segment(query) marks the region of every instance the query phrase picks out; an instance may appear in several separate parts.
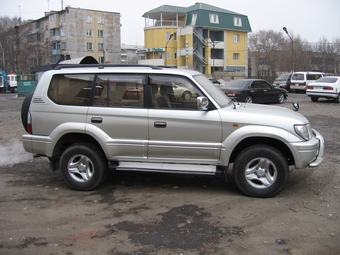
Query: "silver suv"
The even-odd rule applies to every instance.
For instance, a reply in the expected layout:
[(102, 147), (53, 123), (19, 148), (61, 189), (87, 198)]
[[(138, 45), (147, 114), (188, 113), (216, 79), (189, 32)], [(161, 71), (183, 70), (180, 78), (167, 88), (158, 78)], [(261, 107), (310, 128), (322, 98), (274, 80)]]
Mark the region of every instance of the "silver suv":
[(22, 105), (22, 121), (27, 133), (22, 136), (24, 150), (37, 155), (49, 157), (51, 170), (60, 170), (62, 176), (67, 185), (76, 190), (91, 190), (96, 188), (104, 181), (109, 170), (126, 170), (208, 175), (220, 175), (225, 176), (229, 165), (233, 166), (233, 179), (240, 191), (246, 195), (256, 197), (271, 197), (283, 190), (288, 179), (289, 167), (302, 168), (321, 165), (324, 154), (324, 139), (316, 130), (312, 129), (308, 120), (298, 113), (286, 108), (274, 106), (251, 104), (243, 104), (233, 101), (217, 88), (202, 74), (196, 71), (155, 67), (151, 66), (65, 65), (44, 73), (39, 82), (33, 95), (27, 96)]

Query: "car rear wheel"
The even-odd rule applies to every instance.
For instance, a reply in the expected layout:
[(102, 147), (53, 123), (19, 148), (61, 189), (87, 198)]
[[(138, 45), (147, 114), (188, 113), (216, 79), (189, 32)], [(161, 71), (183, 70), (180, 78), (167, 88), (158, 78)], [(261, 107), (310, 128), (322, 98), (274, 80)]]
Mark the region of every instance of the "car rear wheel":
[(289, 174), (289, 167), (287, 162), (283, 155), (276, 148), (266, 145), (254, 145), (245, 149), (239, 154), (235, 160), (233, 170), (233, 175), (235, 184), (244, 195), (255, 197), (273, 197), (283, 190), (287, 182)]
[(280, 93), (278, 97), (278, 103), (282, 104), (283, 103), (284, 103), (285, 98), (284, 93)]
[(340, 93), (338, 93), (337, 97), (335, 99), (335, 103), (340, 103)]
[(87, 191), (92, 190), (98, 187), (105, 179), (107, 174), (108, 164), (105, 156), (99, 149), (94, 146), (90, 144), (84, 143), (79, 143), (69, 146), (62, 154), (60, 160), (60, 167), (61, 175), (64, 180), (69, 187), (76, 190)]
[(247, 96), (245, 100), (245, 103), (253, 103), (253, 98), (251, 96)]
[(311, 101), (316, 102), (318, 101), (318, 97), (311, 97)]

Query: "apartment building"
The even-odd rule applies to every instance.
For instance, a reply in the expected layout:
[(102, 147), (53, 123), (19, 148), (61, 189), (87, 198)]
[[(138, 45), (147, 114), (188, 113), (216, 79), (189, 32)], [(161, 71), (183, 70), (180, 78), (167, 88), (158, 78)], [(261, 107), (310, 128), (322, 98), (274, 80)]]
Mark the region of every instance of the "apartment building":
[(211, 74), (216, 71), (239, 72), (248, 73), (247, 39), (247, 35), (251, 30), (248, 17), (245, 15), (202, 3), (197, 3), (189, 7), (184, 7), (164, 5), (144, 13), (145, 23), (144, 33), (145, 49), (138, 51), (140, 64), (151, 64), (168, 66), (173, 67), (194, 69), (206, 74)]
[(93, 57), (100, 63), (106, 63), (117, 64), (121, 62), (121, 49), (120, 44), (121, 40), (120, 23), (120, 13), (76, 8), (68, 6), (63, 10), (45, 13), (45, 16), (37, 20), (32, 21), (30, 35), (36, 37), (37, 55), (40, 65), (54, 64), (62, 60), (79, 58), (87, 56)]

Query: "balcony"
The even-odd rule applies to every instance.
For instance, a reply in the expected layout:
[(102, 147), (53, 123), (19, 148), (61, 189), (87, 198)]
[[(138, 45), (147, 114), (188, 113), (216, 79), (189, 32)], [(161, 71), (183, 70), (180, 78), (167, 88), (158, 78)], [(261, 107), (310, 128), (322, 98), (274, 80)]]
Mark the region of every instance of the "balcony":
[(60, 41), (61, 40), (61, 36), (51, 36), (50, 39), (51, 43), (53, 41)]
[(52, 51), (52, 55), (61, 55), (61, 49), (53, 49)]
[(146, 29), (147, 28), (158, 27), (183, 27), (185, 26), (185, 22), (184, 21), (168, 20), (152, 20), (154, 21), (150, 24), (145, 24)]

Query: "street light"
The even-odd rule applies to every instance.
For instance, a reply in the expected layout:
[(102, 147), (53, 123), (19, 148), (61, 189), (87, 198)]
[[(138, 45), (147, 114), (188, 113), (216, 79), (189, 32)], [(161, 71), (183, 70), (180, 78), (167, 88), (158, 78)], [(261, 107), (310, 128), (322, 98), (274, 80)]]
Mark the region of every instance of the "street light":
[(17, 55), (17, 73), (20, 73), (20, 52), (19, 37), (19, 27), (17, 24), (15, 27), (16, 35), (16, 39)]
[(287, 34), (291, 41), (291, 60), (292, 58), (291, 63), (291, 71), (293, 72), (295, 68), (294, 63), (295, 62), (294, 59), (294, 53), (293, 40), (289, 34), (287, 28), (285, 27), (283, 27), (283, 31)]
[[(211, 55), (214, 55), (215, 51), (214, 53), (215, 46), (218, 42), (213, 40), (213, 39), (210, 38), (210, 42), (208, 42), (212, 45), (213, 49), (211, 52)], [(214, 56), (210, 56), (213, 57), (213, 63), (212, 74), (214, 74), (215, 63), (215, 59)]]
[(164, 64), (166, 67), (167, 63), (167, 46), (169, 42), (173, 36), (173, 34), (170, 34), (165, 46), (165, 59)]

